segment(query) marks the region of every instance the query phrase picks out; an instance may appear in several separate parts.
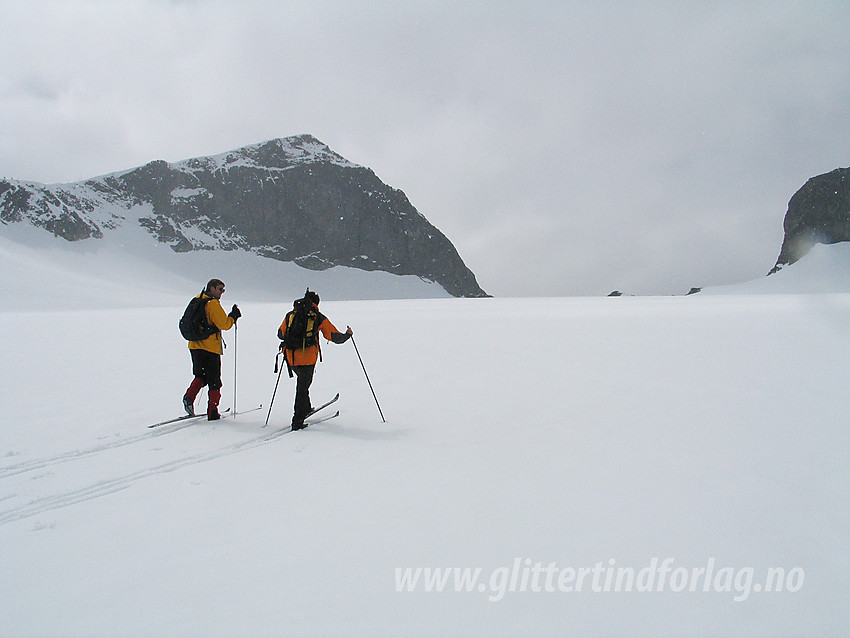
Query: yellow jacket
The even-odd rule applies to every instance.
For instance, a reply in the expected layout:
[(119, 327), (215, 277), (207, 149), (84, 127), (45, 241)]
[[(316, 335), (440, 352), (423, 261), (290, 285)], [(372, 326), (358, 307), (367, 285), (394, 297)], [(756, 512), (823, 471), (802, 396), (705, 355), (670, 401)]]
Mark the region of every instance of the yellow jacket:
[(221, 330), (228, 330), (235, 324), (235, 320), (230, 316), (226, 314), (220, 303), (217, 299), (211, 297), (205, 293), (201, 293), (198, 297), (209, 297), (210, 299), (205, 308), (208, 321), (219, 330), (206, 339), (199, 341), (190, 341), (188, 345), (189, 349), (202, 349), (219, 355), (223, 354), (223, 342), (221, 334)]

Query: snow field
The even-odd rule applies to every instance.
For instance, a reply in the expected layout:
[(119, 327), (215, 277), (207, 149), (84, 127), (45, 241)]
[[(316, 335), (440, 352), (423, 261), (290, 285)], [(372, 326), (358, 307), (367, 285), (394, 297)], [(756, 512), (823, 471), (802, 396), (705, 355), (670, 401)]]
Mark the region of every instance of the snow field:
[[(701, 295), (678, 298), (629, 298), (323, 301), (322, 309), (341, 330), (350, 324), (388, 423), (382, 424), (352, 345), (325, 344), (312, 392), (317, 403), (341, 391), (339, 419), (265, 443), (262, 426), (274, 385), (275, 330), (290, 303), (240, 302), (238, 287), (228, 285), (223, 304), (239, 303), (238, 382), (240, 411), (263, 404), (265, 409), (148, 438), (145, 424), (180, 413), (180, 397), (190, 379), (189, 356), (175, 326), (183, 305), (0, 314), (4, 334), (3, 409), (0, 443), (0, 623), (10, 635), (70, 636), (585, 635), (841, 635), (846, 628), (848, 496), (847, 374), (850, 295)], [(588, 574), (580, 591), (549, 588), (544, 578), (498, 596), (499, 578), (515, 565), (551, 567), (553, 576), (584, 568), (645, 568), (655, 558), (691, 572), (715, 560), (717, 568), (752, 569), (758, 585), (770, 567), (804, 570), (798, 591), (736, 592), (734, 579), (696, 590), (596, 591)], [(397, 590), (398, 568), (481, 568), (473, 591)], [(294, 385), (283, 372), (269, 428), (288, 424)], [(223, 360), (223, 407), (232, 403), (234, 334)]]

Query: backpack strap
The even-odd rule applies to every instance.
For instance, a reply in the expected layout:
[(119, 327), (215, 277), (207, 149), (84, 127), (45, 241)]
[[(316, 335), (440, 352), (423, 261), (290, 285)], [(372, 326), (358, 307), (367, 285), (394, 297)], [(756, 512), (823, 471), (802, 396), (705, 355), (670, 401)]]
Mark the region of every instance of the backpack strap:
[(325, 321), (326, 317), (315, 308), (316, 319), (315, 328), (315, 335), (316, 347), (318, 348), (318, 352), (319, 362), (323, 362), (322, 356), (321, 341), (319, 337), (320, 335), (320, 329), (323, 322)]

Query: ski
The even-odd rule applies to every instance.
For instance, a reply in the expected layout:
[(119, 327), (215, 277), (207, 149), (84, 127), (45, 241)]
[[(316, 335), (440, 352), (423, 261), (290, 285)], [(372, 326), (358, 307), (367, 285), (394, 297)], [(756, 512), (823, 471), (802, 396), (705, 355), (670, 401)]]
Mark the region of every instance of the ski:
[(165, 425), (179, 422), (197, 418), (206, 417), (206, 414), (188, 415), (182, 415), (182, 416), (158, 422), (147, 426), (149, 428), (154, 428)]
[[(264, 441), (270, 441), (283, 435), (291, 433), (293, 431), (291, 425), (274, 431), (265, 438)], [(338, 411), (331, 415), (322, 417), (309, 422), (305, 421), (305, 428), (314, 425), (328, 421), (339, 416), (340, 412)]]
[[(337, 401), (341, 398), (338, 392), (332, 399), (318, 407), (312, 409), (305, 417), (305, 419), (313, 415)], [(262, 427), (264, 428), (268, 426), (268, 418), (270, 415), (271, 409), (271, 405), (269, 409), (269, 414), (267, 417), (266, 422)]]
[(235, 413), (231, 416), (235, 417), (238, 415), (244, 414), (252, 412), (261, 410), (263, 407), (261, 403), (259, 406), (252, 408), (248, 410), (243, 410)]
[(308, 418), (337, 401), (341, 397), (338, 392), (332, 399), (320, 406), (311, 410), (306, 416), (305, 419)]
[(334, 414), (326, 416), (313, 420), (309, 421), (305, 421), (304, 425), (306, 427), (318, 424), (330, 420), (339, 416), (341, 412), (337, 411)]
[[(178, 417), (162, 421), (147, 426), (149, 429), (173, 423), (189, 420), (195, 419), (206, 418), (207, 414), (205, 413), (201, 413), (194, 415), (188, 415), (188, 414)], [(221, 413), (224, 414), (229, 412), (230, 408), (228, 408)]]

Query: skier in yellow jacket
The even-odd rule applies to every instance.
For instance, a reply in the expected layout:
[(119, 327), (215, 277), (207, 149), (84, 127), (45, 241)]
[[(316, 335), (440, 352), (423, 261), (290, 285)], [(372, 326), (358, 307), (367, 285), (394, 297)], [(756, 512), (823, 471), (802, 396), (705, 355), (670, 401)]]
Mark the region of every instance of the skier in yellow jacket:
[[(337, 344), (345, 343), (353, 333), (349, 326), (345, 333), (340, 333), (337, 329), (318, 309), (320, 299), (318, 294), (308, 289), (303, 299), (296, 300), (293, 310), (286, 315), (278, 330), (278, 337), (282, 342), (280, 346), (284, 353), (290, 376), (294, 374), (297, 378), (292, 426), (292, 430), (298, 430), (305, 427), (304, 420), (312, 410), (309, 389), (312, 382), (316, 363), (320, 356), (318, 334), (321, 333), (327, 340)], [(303, 320), (298, 320), (303, 314)]]
[(205, 308), (208, 323), (217, 329), (212, 335), (201, 341), (190, 341), (188, 346), (191, 354), (194, 378), (183, 397), (184, 408), (189, 415), (194, 415), (194, 402), (202, 386), (208, 386), (208, 397), (207, 416), (208, 420), (221, 419), (217, 408), (221, 397), (221, 357), (223, 350), (222, 330), (228, 330), (234, 326), (241, 313), (238, 307), (235, 303), (230, 313), (226, 314), (220, 303), (220, 299), (225, 290), (225, 285), (220, 279), (211, 279), (205, 289), (198, 297), (209, 298)]

